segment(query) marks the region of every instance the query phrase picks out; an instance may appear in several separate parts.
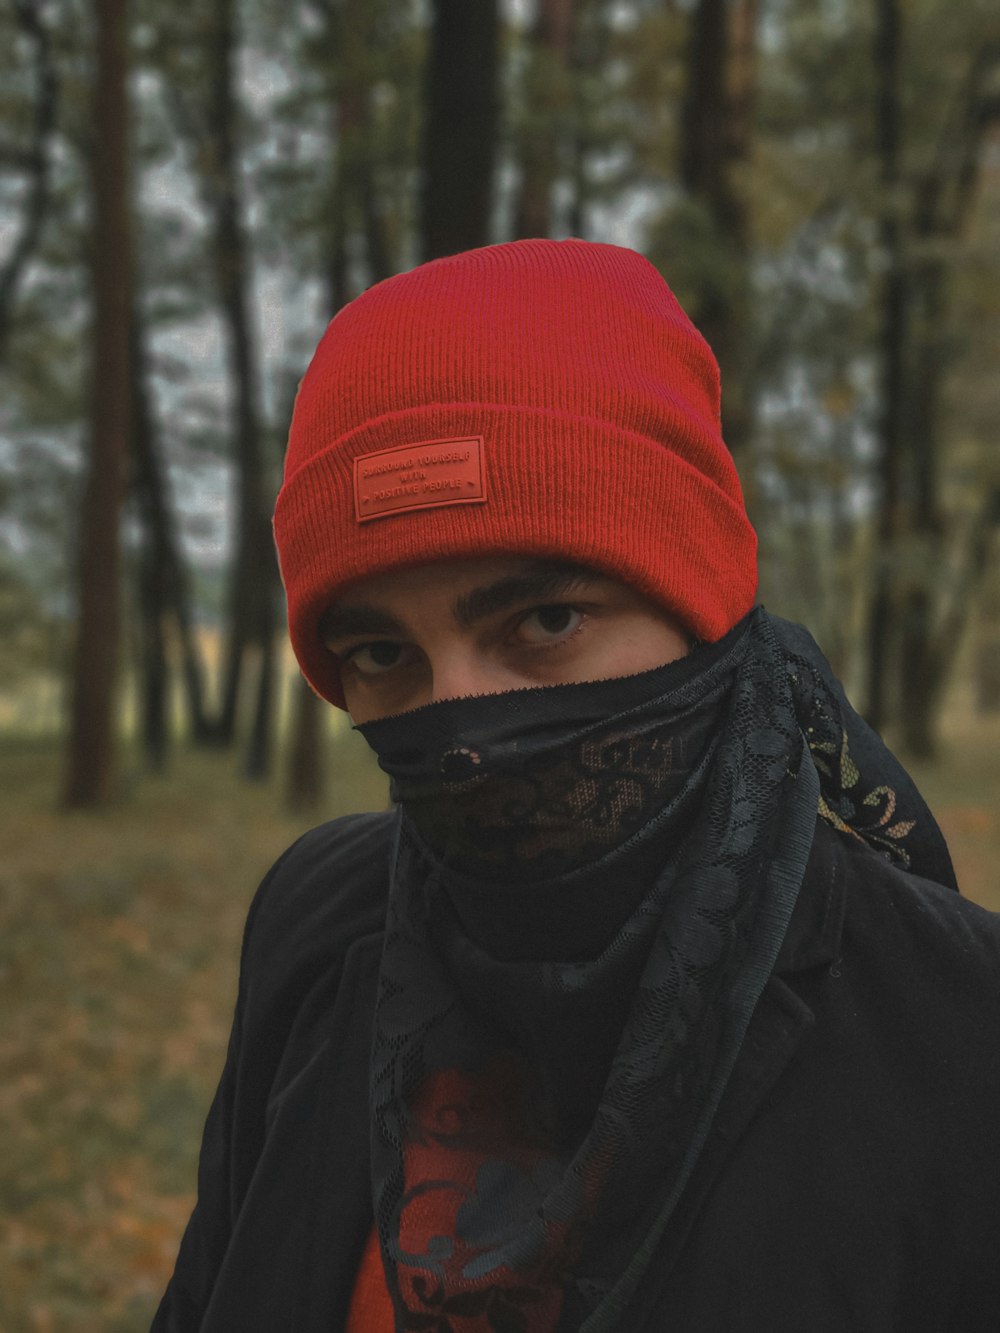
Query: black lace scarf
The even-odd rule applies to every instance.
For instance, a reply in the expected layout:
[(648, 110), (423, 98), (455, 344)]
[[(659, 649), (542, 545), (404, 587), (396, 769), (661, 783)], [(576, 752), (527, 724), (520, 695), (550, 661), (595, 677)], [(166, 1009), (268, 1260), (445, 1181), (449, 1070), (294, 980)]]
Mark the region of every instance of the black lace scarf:
[(756, 609), (720, 642), (639, 677), (446, 702), (360, 728), (392, 779), (401, 812), (373, 1042), (371, 1081), (373, 1192), (376, 1219), (400, 1328), (448, 1327), (540, 1333), (571, 1327), (594, 1333), (616, 1328), (689, 1179), (785, 932), (808, 858), (817, 813), (905, 865), (954, 884), (942, 837), (907, 775), (850, 708), (809, 635)]

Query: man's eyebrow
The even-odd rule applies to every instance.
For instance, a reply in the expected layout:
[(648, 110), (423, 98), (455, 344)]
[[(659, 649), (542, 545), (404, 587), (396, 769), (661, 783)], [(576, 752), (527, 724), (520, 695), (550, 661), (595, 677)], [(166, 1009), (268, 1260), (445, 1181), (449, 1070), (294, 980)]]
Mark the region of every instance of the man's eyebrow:
[(405, 636), (405, 628), (397, 618), (375, 606), (365, 603), (343, 606), (333, 605), (323, 613), (319, 623), (320, 638), (325, 642), (342, 638), (368, 635)]
[(577, 591), (601, 580), (606, 576), (584, 566), (546, 562), (538, 568), (503, 578), (494, 583), (471, 590), (457, 599), (453, 606), (453, 616), (465, 628), (520, 603), (533, 601), (542, 602)]

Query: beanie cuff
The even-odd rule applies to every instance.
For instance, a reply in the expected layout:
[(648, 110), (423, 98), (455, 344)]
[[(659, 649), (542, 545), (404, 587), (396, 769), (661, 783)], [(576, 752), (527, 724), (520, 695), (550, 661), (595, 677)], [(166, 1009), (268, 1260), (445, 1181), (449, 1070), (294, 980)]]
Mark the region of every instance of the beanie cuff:
[[(428, 405), (372, 422), (324, 447), (285, 480), (275, 511), (274, 524), (284, 583), (289, 590), (290, 636), (303, 673), (320, 696), (343, 708), (337, 661), (320, 641), (319, 619), (349, 582), (398, 568), (447, 559), (512, 556), (573, 560), (622, 580), (673, 614), (687, 629), (706, 642), (719, 638), (752, 607), (756, 591), (756, 536), (746, 515), (736, 471), (714, 424), (692, 416), (690, 404), (678, 404), (675, 421), (661, 411), (656, 438), (561, 411), (477, 404)], [(384, 449), (387, 439), (401, 446), (481, 438), (486, 499), (474, 504), (441, 503), (358, 521), (355, 510), (354, 459)]]

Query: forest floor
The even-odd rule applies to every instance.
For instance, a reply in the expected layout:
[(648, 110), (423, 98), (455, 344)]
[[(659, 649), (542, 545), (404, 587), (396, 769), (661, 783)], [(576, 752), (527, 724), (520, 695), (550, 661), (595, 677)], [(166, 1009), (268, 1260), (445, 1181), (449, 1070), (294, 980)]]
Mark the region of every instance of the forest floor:
[[(55, 810), (59, 756), (48, 746), (7, 745), (0, 750), (0, 787), (5, 792), (0, 830), (0, 1298), (0, 1333), (145, 1333), (172, 1267), (180, 1233), (191, 1210), (200, 1129), (224, 1058), (236, 986), (241, 932), (249, 901), (266, 868), (312, 820), (289, 816), (275, 788), (234, 781), (232, 755), (179, 753), (170, 777), (125, 777), (126, 797), (105, 813), (68, 815)], [(385, 785), (357, 737), (349, 733), (331, 746), (330, 813), (385, 807)]]
[[(0, 839), (0, 1260), (0, 1333), (145, 1333), (172, 1266), (180, 1233), (191, 1210), (199, 1133), (223, 1058), (235, 991), (240, 936), (247, 905), (262, 872), (308, 822), (282, 812), (275, 788), (236, 782), (231, 755), (179, 753), (170, 777), (131, 777), (126, 798), (101, 815), (65, 815), (54, 809), (59, 757), (51, 746), (8, 743), (0, 749), (0, 784), (5, 793)], [(1000, 910), (1000, 720), (952, 729), (943, 761), (915, 774), (946, 831), (966, 895)], [(328, 809), (333, 813), (384, 806), (385, 788), (356, 737), (348, 734), (333, 744)]]

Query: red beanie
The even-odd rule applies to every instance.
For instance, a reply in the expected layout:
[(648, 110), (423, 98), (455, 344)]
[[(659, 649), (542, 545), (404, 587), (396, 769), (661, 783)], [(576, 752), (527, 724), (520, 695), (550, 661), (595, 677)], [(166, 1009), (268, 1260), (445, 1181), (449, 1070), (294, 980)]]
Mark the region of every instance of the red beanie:
[(698, 638), (713, 642), (751, 608), (756, 590), (756, 538), (745, 512), (738, 477), (720, 433), (718, 365), (655, 267), (630, 249), (579, 241), (528, 240), (479, 249), (429, 263), (376, 285), (340, 311), (329, 325), (298, 391), (274, 523), (293, 646), (305, 676), (324, 698), (343, 706), (335, 660), (319, 641), (319, 618), (347, 582), (398, 567), (441, 559), (506, 554), (574, 560), (618, 577), (672, 612)]

